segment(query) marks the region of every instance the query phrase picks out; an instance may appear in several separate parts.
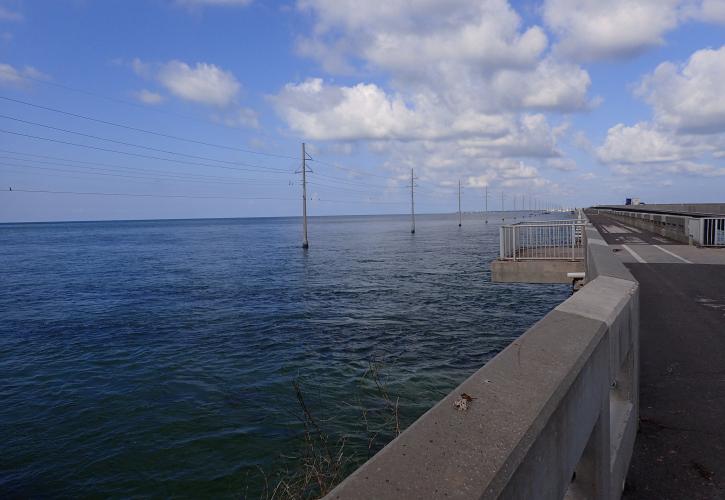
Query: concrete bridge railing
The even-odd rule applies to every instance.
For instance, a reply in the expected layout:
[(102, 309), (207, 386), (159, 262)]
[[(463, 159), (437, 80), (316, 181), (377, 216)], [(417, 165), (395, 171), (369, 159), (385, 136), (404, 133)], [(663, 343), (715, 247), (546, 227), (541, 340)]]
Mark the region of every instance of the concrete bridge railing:
[[(593, 228), (587, 227), (589, 282), (459, 386), (330, 493), (326, 498), (337, 499), (466, 498), (533, 498), (542, 499), (583, 498), (609, 499), (620, 497), (632, 452), (638, 417), (638, 285)], [(463, 392), (473, 398), (462, 411), (454, 405)]]

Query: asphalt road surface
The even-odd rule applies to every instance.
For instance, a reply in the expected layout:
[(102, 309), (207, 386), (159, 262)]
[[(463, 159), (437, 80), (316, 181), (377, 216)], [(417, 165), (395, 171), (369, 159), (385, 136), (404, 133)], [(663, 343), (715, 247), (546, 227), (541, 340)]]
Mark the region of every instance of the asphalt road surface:
[(698, 249), (614, 220), (605, 216), (590, 215), (591, 221), (640, 283), (640, 427), (623, 497), (627, 499), (725, 499), (725, 249)]

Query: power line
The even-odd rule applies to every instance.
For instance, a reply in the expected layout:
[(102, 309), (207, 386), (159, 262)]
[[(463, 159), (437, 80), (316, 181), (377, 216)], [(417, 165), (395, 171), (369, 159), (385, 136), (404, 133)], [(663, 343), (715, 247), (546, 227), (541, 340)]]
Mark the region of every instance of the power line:
[[(178, 177), (208, 180), (233, 181), (246, 180), (252, 181), (260, 180), (269, 180), (264, 178), (228, 177), (189, 173), (181, 171), (169, 172), (165, 170), (159, 170), (144, 168), (130, 167), (97, 162), (90, 162), (79, 160), (66, 159), (41, 155), (32, 155), (42, 158), (49, 158), (61, 161), (50, 161), (33, 158), (12, 157), (0, 155), (0, 160), (5, 160), (31, 162), (58, 166), (117, 172), (126, 172), (158, 175), (170, 177)], [(81, 163), (84, 165), (78, 165), (75, 163)]]
[(54, 108), (4, 96), (0, 96), (0, 99), (69, 116), (134, 131), (191, 143), (212, 147), (277, 158), (290, 159), (298, 159), (290, 156), (264, 152), (218, 144), (178, 136), (136, 127), (95, 118)]
[(16, 192), (31, 193), (56, 194), (75, 195), (109, 196), (130, 197), (142, 197), (165, 198), (181, 198), (204, 199), (220, 199), (243, 200), (265, 200), (292, 201), (292, 198), (264, 197), (234, 197), (222, 195), (201, 195), (171, 194), (167, 195), (159, 194), (131, 193), (86, 192), (70, 191), (38, 190), (40, 189), (11, 189), (7, 191), (0, 191), (3, 193), (12, 193)]
[[(242, 171), (260, 171), (259, 169), (243, 168), (236, 168), (227, 166), (181, 160), (170, 158), (159, 157), (124, 151), (77, 143), (27, 134), (0, 129), (0, 133), (5, 133), (23, 137), (51, 142), (79, 147), (101, 151), (114, 153), (143, 158), (165, 161), (173, 163), (193, 165)], [(280, 170), (262, 170), (271, 173), (289, 175), (291, 172)]]
[[(200, 176), (193, 174), (175, 174), (131, 167), (123, 167), (116, 165), (79, 161), (91, 165), (103, 165), (103, 167), (79, 165), (72, 165), (77, 160), (71, 160), (43, 155), (10, 151), (15, 154), (26, 154), (43, 158), (59, 159), (67, 163), (64, 163), (25, 158), (16, 158), (4, 156), (0, 156), (0, 160), (23, 161), (70, 168), (55, 168), (46, 166), (13, 164), (5, 162), (0, 164), (0, 166), (23, 169), (32, 169), (77, 174), (116, 177), (134, 179), (146, 179), (160, 181), (188, 182), (206, 184), (239, 185), (248, 185), (248, 182), (238, 182), (242, 181), (252, 181), (256, 183), (263, 183), (279, 185), (279, 181), (255, 178), (229, 178), (209, 176)], [(382, 194), (364, 190), (309, 181), (308, 184), (331, 189), (365, 194), (369, 196), (378, 196)], [(12, 171), (26, 174), (32, 173), (21, 170)], [(69, 177), (82, 179), (84, 177)]]
[[(73, 195), (134, 197), (173, 198), (210, 199), (253, 200), (297, 201), (297, 198), (259, 197), (235, 197), (223, 195), (198, 195), (176, 194), (171, 195), (139, 193), (119, 193), (97, 192), (61, 191), (37, 189), (12, 188), (8, 190), (0, 190), (0, 193), (13, 193), (17, 192), (28, 193), (53, 194)], [(383, 202), (359, 200), (336, 200), (330, 199), (312, 198), (311, 201), (335, 203), (361, 203), (384, 204), (400, 204), (405, 202)]]
[[(75, 167), (78, 168), (84, 168), (92, 170), (106, 170), (101, 172), (95, 171), (71, 170), (58, 168), (33, 165), (22, 165), (6, 163), (0, 163), (0, 167), (5, 166), (23, 169), (37, 169), (41, 170), (74, 173), (88, 175), (105, 176), (134, 179), (195, 183), (205, 184), (240, 185), (248, 186), (248, 182), (213, 180), (187, 178), (172, 176), (160, 176), (139, 175), (120, 173), (112, 173), (114, 170), (102, 169), (95, 169), (92, 167)], [(272, 183), (278, 186), (278, 182), (268, 180), (267, 183)], [(266, 182), (263, 180), (258, 180), (254, 179), (255, 182), (259, 183)], [(21, 170), (20, 170), (21, 173), (32, 173)]]
[(330, 166), (338, 169), (355, 173), (362, 175), (373, 176), (382, 178), (386, 179), (390, 179), (390, 177), (362, 170), (349, 167), (345, 167), (338, 164), (328, 162), (317, 159), (312, 159), (309, 161), (313, 161), (321, 164)]
[[(134, 107), (145, 111), (149, 111), (170, 116), (183, 118), (184, 119), (210, 125), (227, 130), (236, 128), (226, 124), (206, 121), (193, 116), (154, 107), (150, 107), (134, 102), (105, 95), (52, 81), (40, 78), (36, 78), (26, 75), (20, 75), (21, 78), (41, 84), (58, 88), (68, 91), (74, 92), (120, 104)], [(255, 134), (273, 138), (279, 142), (277, 138), (269, 134), (256, 131)]]
[[(276, 169), (264, 166), (239, 162), (235, 162), (195, 155), (191, 155), (183, 153), (120, 141), (57, 127), (0, 114), (0, 118), (3, 118), (62, 132), (69, 133), (93, 139), (100, 140), (122, 145), (141, 148), (152, 151), (192, 158), (246, 166), (274, 172), (287, 172), (280, 169)], [(357, 186), (362, 185), (389, 190), (402, 189), (406, 189), (405, 186), (392, 186), (376, 185), (349, 180), (320, 173), (319, 175), (339, 182)], [(350, 171), (355, 171), (352, 169), (342, 167), (325, 162), (320, 162), (325, 164), (330, 165)], [(285, 159), (290, 157), (281, 156)], [(0, 96), (3, 100), (7, 98)]]
[[(224, 176), (198, 174), (183, 172), (175, 172), (171, 173), (167, 171), (144, 168), (131, 167), (101, 162), (95, 162), (63, 158), (53, 156), (36, 154), (24, 152), (0, 149), (1, 152), (34, 157), (32, 158), (24, 158), (0, 157), (6, 159), (10, 159), (14, 161), (33, 161), (39, 163), (62, 166), (68, 166), (76, 168), (90, 168), (75, 164), (79, 163), (86, 165), (90, 165), (94, 168), (103, 167), (109, 167), (102, 170), (115, 171), (125, 171), (145, 173), (152, 173), (167, 176), (219, 180), (262, 180), (257, 178), (223, 177)], [(60, 163), (51, 161), (37, 160), (35, 158), (39, 158), (62, 161), (66, 163)]]
[(261, 165), (252, 164), (241, 162), (231, 161), (189, 154), (142, 145), (93, 135), (49, 125), (0, 114), (0, 118), (7, 119), (31, 125), (80, 136), (88, 138), (110, 142), (116, 144), (139, 148), (151, 151), (180, 156), (195, 159), (199, 159), (207, 161), (214, 161), (227, 164), (246, 166), (264, 170), (277, 171), (282, 171), (281, 169), (277, 169)]

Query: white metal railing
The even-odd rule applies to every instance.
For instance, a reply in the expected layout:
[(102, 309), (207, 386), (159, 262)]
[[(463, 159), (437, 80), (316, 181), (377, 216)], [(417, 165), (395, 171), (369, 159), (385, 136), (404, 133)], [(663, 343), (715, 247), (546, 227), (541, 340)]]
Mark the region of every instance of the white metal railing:
[(698, 219), (699, 225), (699, 239), (698, 243), (702, 246), (725, 246), (725, 217), (708, 217)]
[(500, 226), (500, 260), (584, 260), (585, 231), (585, 222), (578, 219), (565, 221), (549, 221), (533, 223), (523, 223)]

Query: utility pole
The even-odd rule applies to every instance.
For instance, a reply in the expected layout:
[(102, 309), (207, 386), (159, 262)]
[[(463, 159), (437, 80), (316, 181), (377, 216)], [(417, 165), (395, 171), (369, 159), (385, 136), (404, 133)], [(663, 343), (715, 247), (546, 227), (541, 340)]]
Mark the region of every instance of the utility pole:
[(411, 182), (410, 186), (411, 190), (411, 234), (415, 234), (415, 221), (414, 200), (414, 186), (415, 188), (414, 180), (415, 182), (414, 174), (414, 170), (415, 169), (411, 168)]
[(461, 182), (459, 178), (458, 185), (458, 209), (459, 221), (458, 226), (460, 227), (462, 226), (461, 205)]
[(488, 187), (486, 184), (485, 189), (485, 197), (484, 195), (485, 203), (484, 207), (485, 209), (485, 216), (484, 214), (485, 219), (485, 223), (488, 223), (487, 217), (488, 207)]
[(303, 238), (302, 249), (309, 249), (308, 237), (307, 224), (307, 219), (306, 176), (306, 164), (307, 156), (305, 148), (305, 144), (303, 141), (302, 146), (302, 170), (303, 190), (302, 194), (303, 206)]

